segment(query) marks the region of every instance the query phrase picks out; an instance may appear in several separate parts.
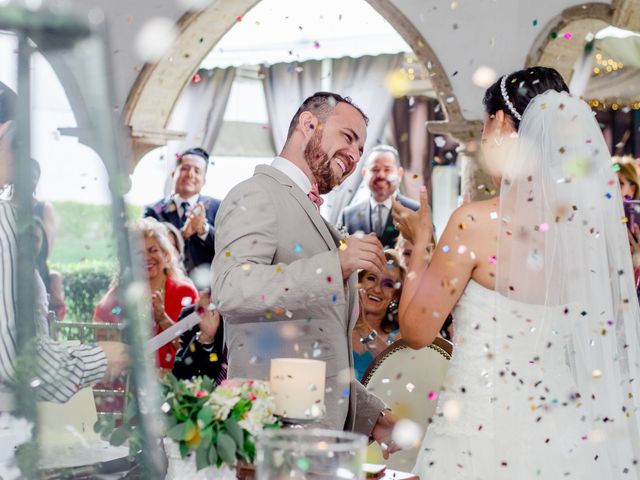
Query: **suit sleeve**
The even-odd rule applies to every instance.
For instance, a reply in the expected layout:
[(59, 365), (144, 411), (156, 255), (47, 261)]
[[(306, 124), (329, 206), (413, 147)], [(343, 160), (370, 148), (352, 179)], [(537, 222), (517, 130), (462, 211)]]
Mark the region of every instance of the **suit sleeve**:
[(146, 206), (143, 211), (142, 216), (143, 218), (147, 217), (151, 217), (154, 218), (159, 221), (162, 221), (158, 215), (155, 211), (153, 207), (153, 205), (149, 206)]
[(355, 379), (351, 381), (351, 389), (352, 395), (355, 395), (356, 406), (355, 410), (356, 414), (354, 425), (354, 432), (360, 433), (370, 437), (373, 429), (381, 412), (387, 407), (384, 402), (374, 395), (367, 391), (365, 387)]
[(216, 251), (212, 271), (212, 291), (219, 310), (223, 316), (231, 317), (244, 316), (259, 316), (272, 309), (283, 308), (287, 310), (307, 309), (332, 303), (345, 305), (345, 294), (337, 251), (329, 251), (288, 263), (272, 264), (277, 251), (278, 235), (295, 235), (295, 229), (280, 233), (276, 210), (268, 194), (255, 182), (245, 182), (234, 189), (223, 202), (217, 214)]

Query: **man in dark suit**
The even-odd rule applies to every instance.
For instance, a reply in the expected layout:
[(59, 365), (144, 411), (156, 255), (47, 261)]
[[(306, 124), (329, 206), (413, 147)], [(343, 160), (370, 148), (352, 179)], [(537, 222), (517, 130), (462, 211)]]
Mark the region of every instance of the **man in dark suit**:
[(363, 169), (363, 176), (368, 185), (370, 192), (370, 197), (365, 201), (345, 208), (342, 214), (341, 222), (350, 235), (360, 231), (366, 234), (374, 232), (385, 248), (394, 248), (399, 233), (393, 224), (391, 213), (393, 197), (397, 199), (402, 205), (415, 211), (419, 208), (419, 203), (397, 192), (404, 171), (400, 164), (399, 155), (396, 149), (388, 145), (380, 145), (373, 148), (368, 156)]
[(169, 222), (181, 231), (185, 243), (184, 260), (185, 267), (188, 273), (200, 265), (210, 266), (214, 256), (214, 233), (215, 217), (221, 201), (199, 194), (205, 182), (209, 156), (205, 150), (200, 148), (191, 148), (179, 155), (176, 168), (172, 173), (174, 188), (171, 196), (145, 208), (143, 217), (152, 217), (162, 222)]

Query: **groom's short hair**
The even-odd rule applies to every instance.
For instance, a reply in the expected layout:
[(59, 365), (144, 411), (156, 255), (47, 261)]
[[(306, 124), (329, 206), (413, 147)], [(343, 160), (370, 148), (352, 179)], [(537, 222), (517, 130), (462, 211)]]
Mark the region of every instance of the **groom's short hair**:
[(318, 118), (321, 123), (325, 122), (327, 118), (331, 115), (333, 110), (338, 103), (345, 103), (355, 108), (362, 116), (367, 126), (370, 120), (359, 107), (355, 105), (350, 97), (344, 97), (338, 94), (330, 92), (317, 92), (305, 99), (295, 114), (288, 129), (287, 140), (293, 135), (300, 116), (303, 112), (308, 111)]

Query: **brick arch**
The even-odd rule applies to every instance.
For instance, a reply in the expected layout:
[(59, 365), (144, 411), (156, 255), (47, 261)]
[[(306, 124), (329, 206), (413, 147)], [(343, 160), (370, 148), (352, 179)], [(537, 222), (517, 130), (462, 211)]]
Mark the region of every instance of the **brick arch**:
[[(178, 133), (168, 131), (167, 126), (173, 110), (185, 86), (204, 58), (244, 14), (257, 4), (260, 0), (216, 0), (207, 9), (197, 12), (187, 12), (178, 22), (179, 36), (169, 52), (156, 64), (146, 64), (138, 76), (129, 94), (123, 112), (124, 121), (129, 130), (134, 164), (149, 150), (165, 144), (169, 140), (181, 137)], [(461, 110), (445, 71), (435, 53), (422, 35), (408, 19), (388, 0), (366, 0), (403, 38), (412, 49), (418, 60), (429, 69), (432, 84), (449, 122), (453, 125), (466, 125)]]

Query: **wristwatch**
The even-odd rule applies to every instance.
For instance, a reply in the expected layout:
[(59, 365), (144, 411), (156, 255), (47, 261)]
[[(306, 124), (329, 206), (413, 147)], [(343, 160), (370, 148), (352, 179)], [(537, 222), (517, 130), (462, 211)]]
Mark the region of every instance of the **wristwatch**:
[(361, 337), (360, 340), (361, 343), (366, 345), (367, 344), (374, 340), (378, 337), (378, 334), (376, 330), (372, 329), (369, 334), (365, 337)]
[(209, 352), (214, 350), (215, 346), (215, 341), (214, 343), (213, 339), (211, 343), (203, 343), (200, 341), (201, 331), (197, 331), (195, 335), (195, 340), (203, 349), (204, 350)]

